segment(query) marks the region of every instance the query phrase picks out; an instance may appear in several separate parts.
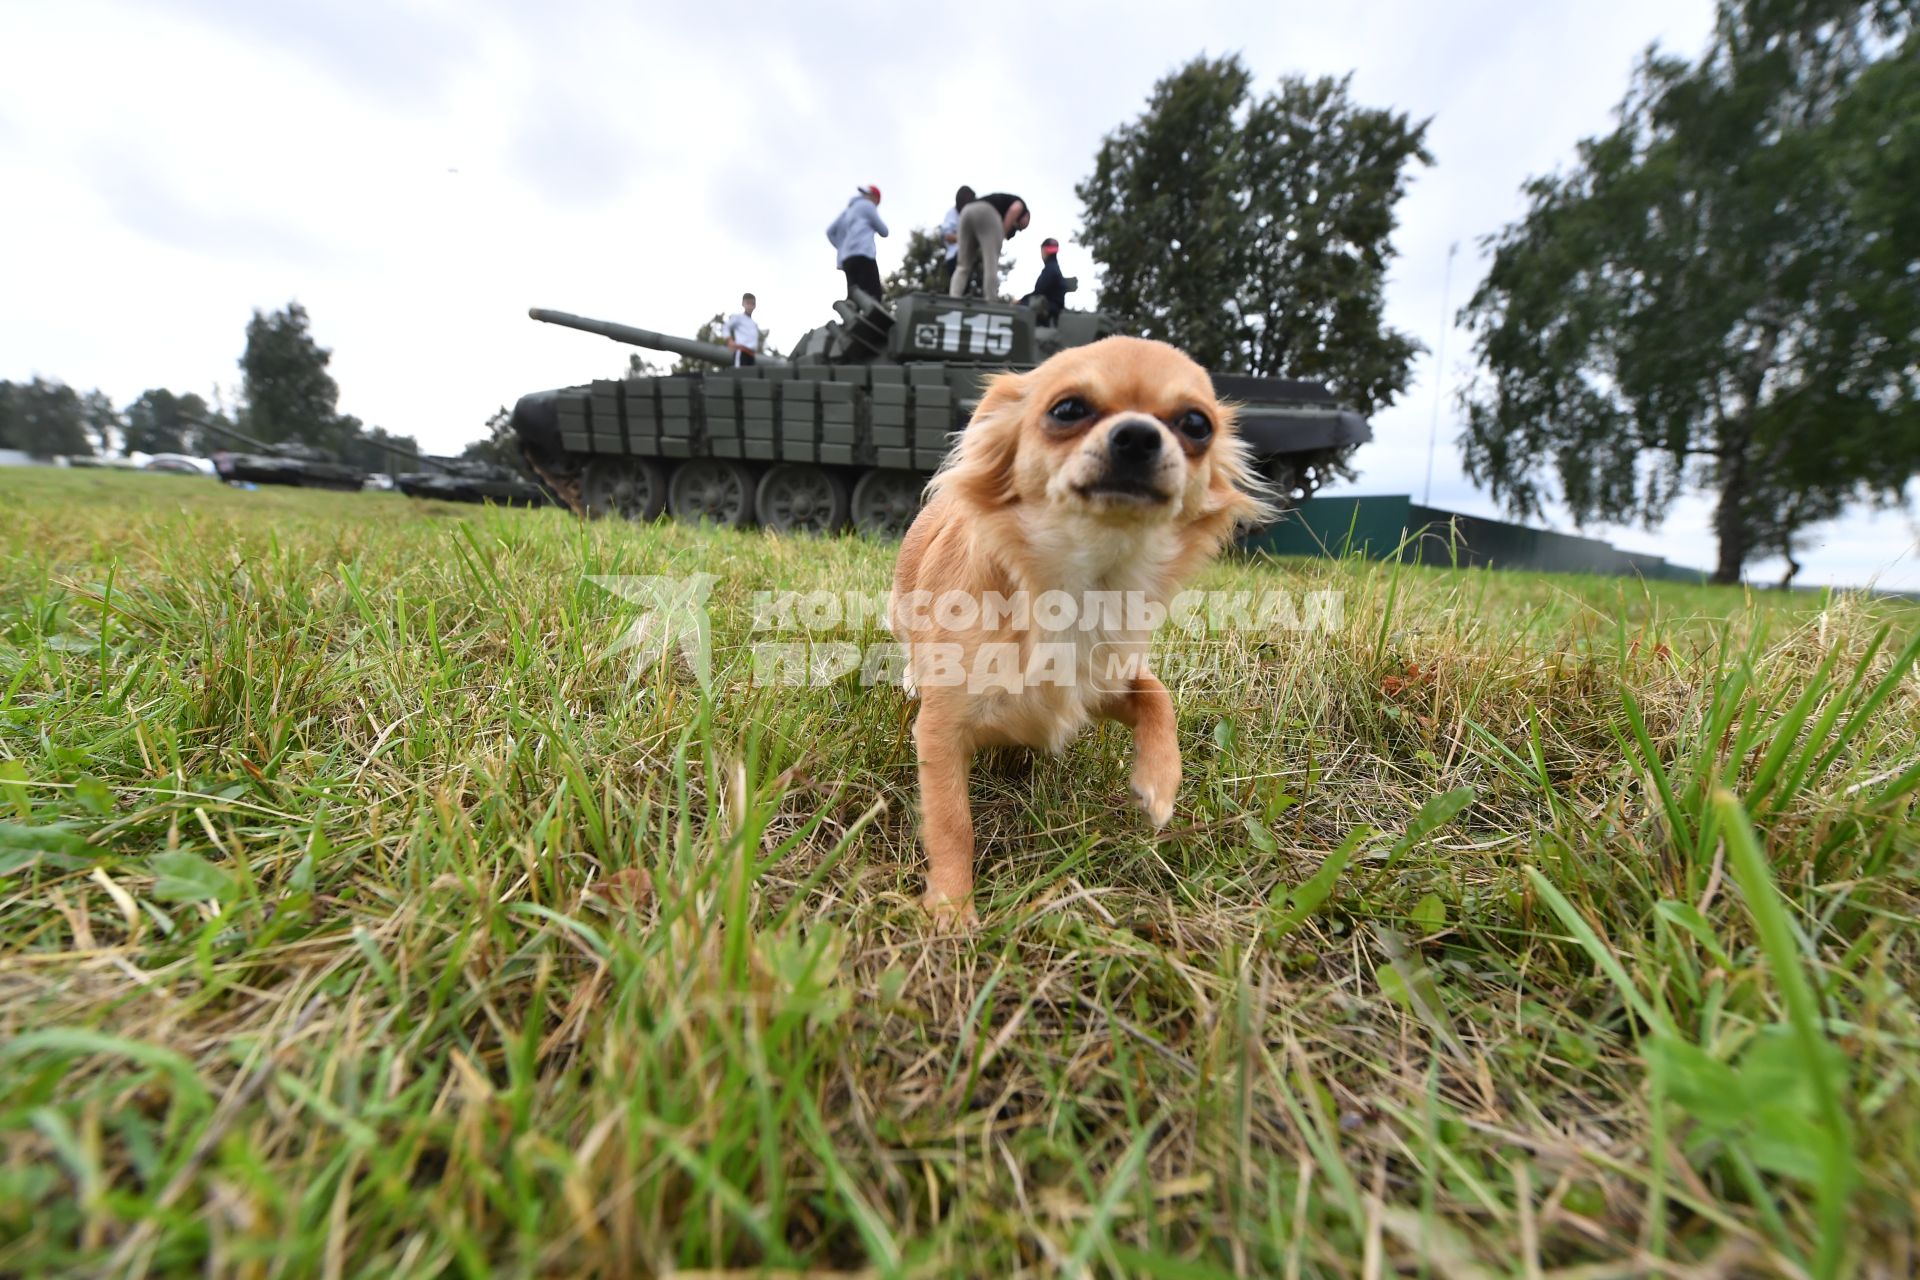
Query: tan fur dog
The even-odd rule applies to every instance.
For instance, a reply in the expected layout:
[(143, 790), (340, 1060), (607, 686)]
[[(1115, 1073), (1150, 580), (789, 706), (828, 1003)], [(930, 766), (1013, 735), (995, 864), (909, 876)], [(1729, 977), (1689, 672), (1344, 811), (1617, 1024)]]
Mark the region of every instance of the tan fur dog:
[(1166, 688), (1145, 667), (1154, 604), (1162, 606), (1231, 538), (1236, 522), (1270, 514), (1254, 495), (1244, 448), (1204, 369), (1173, 346), (1116, 336), (1060, 353), (1029, 373), (1000, 375), (990, 386), (901, 546), (890, 605), (892, 632), (909, 649), (907, 686), (922, 699), (915, 726), (924, 841), (929, 858), (927, 906), (971, 916), (973, 833), (968, 794), (970, 762), (977, 748), (1011, 744), (1058, 752), (1095, 718), (1124, 722), (1134, 733), (1133, 796), (1157, 829), (1170, 819), (1181, 775), (1174, 711)]

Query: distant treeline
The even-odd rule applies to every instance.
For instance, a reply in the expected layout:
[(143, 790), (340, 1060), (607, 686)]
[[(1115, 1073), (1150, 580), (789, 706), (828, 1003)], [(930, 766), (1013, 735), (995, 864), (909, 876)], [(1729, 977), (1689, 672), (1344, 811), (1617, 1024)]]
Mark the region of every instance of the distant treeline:
[[(266, 440), (244, 408), (236, 415), (218, 410), (199, 394), (152, 388), (118, 409), (104, 391), (79, 391), (59, 381), (37, 377), (21, 384), (0, 380), (0, 449), (18, 450), (36, 458), (174, 453), (198, 455), (245, 446), (196, 425), (204, 420)], [(272, 443), (295, 439), (334, 451), (343, 461), (370, 471), (393, 471), (397, 460), (382, 444), (417, 454), (420, 450), (413, 437), (367, 427), (348, 415), (338, 415), (334, 429), (324, 432), (305, 430), (277, 433)]]
[(37, 377), (25, 383), (0, 382), (0, 447), (42, 457), (171, 453), (199, 454), (245, 447), (197, 425), (201, 420), (231, 428), (269, 444), (296, 441), (329, 451), (348, 464), (370, 471), (392, 471), (398, 462), (390, 448), (417, 455), (420, 447), (412, 436), (392, 433), (337, 410), (338, 386), (327, 370), (331, 354), (312, 341), (305, 309), (295, 301), (282, 310), (264, 314), (256, 310), (247, 327), (246, 348), (238, 363), (244, 374), (241, 404), (229, 414), (197, 394), (152, 388), (121, 408), (100, 390), (79, 391), (59, 381)]

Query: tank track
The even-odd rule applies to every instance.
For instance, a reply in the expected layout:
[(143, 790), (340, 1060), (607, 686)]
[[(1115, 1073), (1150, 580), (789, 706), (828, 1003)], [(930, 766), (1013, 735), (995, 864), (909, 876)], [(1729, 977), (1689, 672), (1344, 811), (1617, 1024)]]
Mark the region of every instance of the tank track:
[[(1306, 501), (1327, 483), (1354, 475), (1348, 464), (1356, 446), (1344, 445), (1268, 456), (1260, 461), (1264, 495), (1279, 511), (1286, 511)], [(528, 466), (575, 516), (590, 519), (621, 515), (619, 511), (596, 508), (588, 499), (584, 487), (587, 470), (596, 460), (607, 461), (606, 457), (560, 452), (539, 457), (523, 446), (522, 455)], [(880, 469), (814, 464), (818, 470), (837, 475), (849, 488), (857, 486), (861, 478)], [(669, 483), (676, 465), (673, 460), (654, 458), (644, 460), (661, 470)], [(770, 467), (789, 464), (754, 464), (757, 477), (762, 477)], [(743, 525), (762, 523), (757, 513), (738, 522)], [(931, 476), (914, 474), (921, 483)], [(868, 531), (886, 533), (885, 529)]]

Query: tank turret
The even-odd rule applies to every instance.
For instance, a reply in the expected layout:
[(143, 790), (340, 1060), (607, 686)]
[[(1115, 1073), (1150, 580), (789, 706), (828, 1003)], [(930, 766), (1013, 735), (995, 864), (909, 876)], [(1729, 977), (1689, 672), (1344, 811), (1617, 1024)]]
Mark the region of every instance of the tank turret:
[[(727, 347), (558, 311), (531, 309), (531, 318), (717, 366), (698, 373), (610, 379), (522, 396), (512, 412), (512, 427), (530, 466), (577, 514), (647, 520), (668, 512), (681, 519), (826, 532), (850, 524), (878, 535), (899, 535), (912, 520), (924, 488), (995, 374), (1031, 368), (1061, 350), (1125, 331), (1113, 316), (1068, 310), (1044, 326), (1028, 306), (913, 292), (891, 305), (863, 294), (834, 304), (835, 319), (802, 335), (789, 356), (737, 368)], [(1216, 371), (1215, 388), (1238, 405), (1241, 428), (1266, 479), (1284, 503), (1310, 495), (1372, 432), (1363, 416), (1339, 405), (1322, 383)]]
[(366, 442), (413, 466), (393, 474), (394, 487), (408, 496), (458, 502), (535, 506), (548, 505), (553, 496), (540, 484), (515, 471), (481, 459), (421, 454), (384, 441), (369, 438)]
[(423, 465), (425, 469), (394, 474), (395, 486), (408, 496), (457, 502), (531, 506), (546, 506), (553, 500), (544, 486), (509, 468), (479, 459), (430, 455), (404, 455)]

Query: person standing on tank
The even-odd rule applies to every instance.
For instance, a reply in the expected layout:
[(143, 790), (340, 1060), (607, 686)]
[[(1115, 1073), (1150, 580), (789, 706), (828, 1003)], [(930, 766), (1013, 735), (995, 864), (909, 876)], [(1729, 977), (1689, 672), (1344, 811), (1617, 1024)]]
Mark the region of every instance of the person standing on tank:
[(957, 189), (953, 206), (944, 214), (940, 229), (944, 250), (941, 289), (950, 289), (956, 266), (958, 250), (960, 211), (977, 198), (971, 186), (963, 185)]
[(998, 301), (999, 253), (1004, 242), (1029, 225), (1030, 210), (1023, 198), (1005, 193), (992, 193), (968, 204), (960, 210), (957, 264), (949, 289), (950, 297), (964, 297), (967, 281), (976, 264), (981, 273), (984, 299)]
[(1021, 299), (1022, 304), (1035, 307), (1037, 323), (1048, 325), (1054, 324), (1065, 309), (1066, 293), (1077, 289), (1077, 280), (1070, 280), (1064, 276), (1058, 262), (1059, 245), (1057, 239), (1050, 237), (1042, 241), (1041, 250), (1044, 265), (1036, 281), (1033, 291)]
[(734, 354), (734, 367), (754, 366), (762, 339), (761, 329), (752, 317), (758, 301), (752, 293), (744, 293), (741, 300), (742, 310), (726, 319), (724, 331), (726, 345)]
[(883, 290), (875, 256), (876, 248), (875, 236), (886, 237), (889, 231), (877, 208), (881, 199), (881, 191), (875, 184), (858, 187), (855, 195), (827, 230), (827, 237), (837, 251), (837, 266), (845, 273), (848, 289), (847, 298), (852, 299), (856, 288), (877, 300), (883, 299)]

